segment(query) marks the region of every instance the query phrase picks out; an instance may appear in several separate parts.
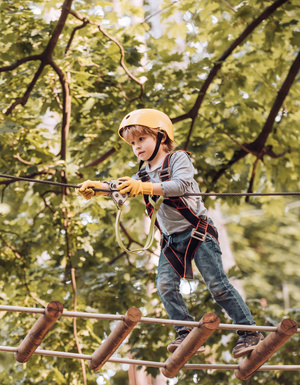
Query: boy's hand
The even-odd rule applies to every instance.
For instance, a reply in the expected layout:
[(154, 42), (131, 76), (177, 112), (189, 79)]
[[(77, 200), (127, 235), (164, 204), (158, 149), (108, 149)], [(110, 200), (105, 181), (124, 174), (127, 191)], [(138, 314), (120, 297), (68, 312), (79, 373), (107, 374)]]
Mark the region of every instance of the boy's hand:
[(153, 193), (153, 184), (150, 182), (143, 182), (140, 180), (135, 180), (129, 177), (124, 177), (117, 179), (125, 182), (118, 186), (117, 185), (117, 189), (120, 190), (120, 193), (123, 194), (129, 193), (131, 197), (135, 197), (137, 195), (152, 195)]
[(105, 188), (104, 187), (101, 182), (97, 181), (94, 181), (88, 180), (79, 185), (81, 187), (78, 189), (76, 189), (76, 192), (81, 195), (87, 200), (88, 200), (92, 197), (97, 195), (101, 195), (104, 193), (100, 191), (95, 191), (91, 188), (101, 189)]

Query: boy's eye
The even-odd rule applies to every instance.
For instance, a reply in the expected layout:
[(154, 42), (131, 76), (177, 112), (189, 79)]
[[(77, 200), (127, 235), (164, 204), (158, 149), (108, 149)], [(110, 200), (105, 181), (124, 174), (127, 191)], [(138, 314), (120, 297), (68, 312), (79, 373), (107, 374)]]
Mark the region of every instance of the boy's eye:
[(143, 141), (144, 139), (144, 137), (139, 137), (139, 141)]

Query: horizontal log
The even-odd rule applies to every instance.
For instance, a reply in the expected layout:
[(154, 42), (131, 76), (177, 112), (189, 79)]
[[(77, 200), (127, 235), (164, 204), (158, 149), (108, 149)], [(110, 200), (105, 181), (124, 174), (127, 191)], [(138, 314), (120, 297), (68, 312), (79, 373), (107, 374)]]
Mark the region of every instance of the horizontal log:
[(121, 344), (128, 335), (133, 329), (140, 320), (142, 315), (140, 310), (136, 308), (130, 308), (126, 313), (123, 320), (119, 322), (112, 332), (100, 347), (92, 354), (91, 358), (88, 362), (89, 368), (95, 371), (99, 370), (108, 360)]
[(60, 302), (56, 301), (51, 301), (47, 306), (43, 315), (41, 315), (30, 330), (25, 338), (19, 346), (17, 351), (14, 355), (16, 360), (21, 363), (27, 362), (41, 343), (45, 337), (48, 332), (52, 327), (63, 312), (63, 306)]
[(297, 324), (294, 320), (288, 319), (284, 319), (278, 326), (275, 332), (271, 332), (265, 339), (261, 341), (251, 353), (239, 363), (238, 369), (235, 372), (236, 377), (241, 380), (245, 380), (252, 376), (254, 372), (255, 372), (274, 354), (292, 335), (297, 332)]
[(161, 369), (163, 375), (168, 378), (172, 378), (176, 376), (179, 371), (193, 355), (197, 352), (198, 348), (202, 346), (212, 333), (218, 328), (220, 321), (216, 314), (212, 313), (206, 313), (199, 322), (198, 327), (195, 327), (178, 347), (173, 354), (169, 357), (165, 363), (165, 367)]

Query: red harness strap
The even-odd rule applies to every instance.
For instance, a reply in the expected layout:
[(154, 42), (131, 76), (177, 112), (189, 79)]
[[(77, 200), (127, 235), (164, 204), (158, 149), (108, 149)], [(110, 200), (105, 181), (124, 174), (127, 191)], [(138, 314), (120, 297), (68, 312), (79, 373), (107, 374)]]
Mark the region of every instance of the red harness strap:
[[(165, 198), (163, 203), (174, 208), (194, 227), (185, 253), (184, 254), (174, 250), (168, 243), (166, 238), (162, 235), (162, 250), (165, 256), (180, 277), (189, 278), (194, 278), (194, 275), (192, 267), (192, 262), (195, 253), (200, 244), (206, 239), (207, 233), (214, 237), (218, 241), (218, 236), (213, 226), (208, 223), (208, 218), (204, 219), (200, 218), (193, 213), (185, 203), (183, 199), (180, 196), (176, 197)], [(170, 169), (170, 160), (173, 153), (167, 155), (164, 160), (161, 170), (159, 171), (160, 179), (162, 182), (171, 180)], [(138, 177), (144, 182), (149, 181), (150, 179), (148, 174), (143, 167), (138, 173)], [(149, 217), (151, 217), (153, 210), (153, 208), (149, 202), (148, 196), (144, 194), (144, 199)], [(156, 223), (159, 229), (159, 226), (157, 222)]]

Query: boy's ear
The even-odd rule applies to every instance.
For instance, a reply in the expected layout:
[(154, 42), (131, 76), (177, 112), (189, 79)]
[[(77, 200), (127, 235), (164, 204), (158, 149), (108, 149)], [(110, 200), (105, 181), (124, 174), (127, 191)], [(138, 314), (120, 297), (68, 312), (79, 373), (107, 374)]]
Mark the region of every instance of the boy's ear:
[(163, 133), (163, 139), (162, 137), (161, 143), (164, 144), (167, 139), (167, 135), (165, 131), (161, 131), (162, 135)]

